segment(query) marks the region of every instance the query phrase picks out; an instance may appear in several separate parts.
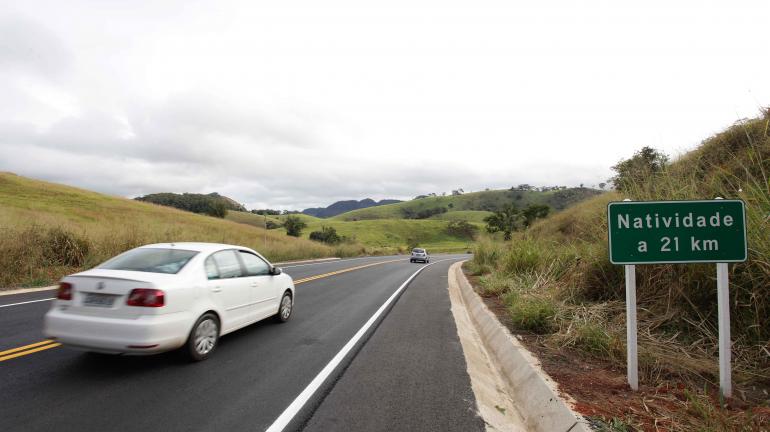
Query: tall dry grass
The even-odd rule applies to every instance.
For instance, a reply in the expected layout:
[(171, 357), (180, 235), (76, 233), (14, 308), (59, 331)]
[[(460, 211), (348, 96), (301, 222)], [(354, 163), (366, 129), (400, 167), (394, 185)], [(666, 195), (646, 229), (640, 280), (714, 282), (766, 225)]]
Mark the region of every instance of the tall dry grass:
[(94, 266), (117, 254), (134, 247), (148, 243), (194, 241), (227, 243), (251, 247), (275, 262), (287, 260), (337, 256), (344, 257), (378, 252), (356, 244), (345, 244), (333, 247), (240, 223), (184, 212), (178, 210), (30, 179), (6, 173), (0, 173), (0, 269), (0, 288), (48, 284), (69, 273)]
[[(770, 114), (759, 118), (741, 121), (702, 142), (699, 147), (675, 160), (654, 177), (639, 180), (625, 193), (612, 192), (596, 197), (539, 222), (507, 244), (489, 239), (478, 241), (470, 270), (480, 275), (481, 286), (489, 295), (498, 295), (506, 304), (512, 319), (521, 331), (540, 333), (555, 346), (570, 346), (621, 365), (625, 360), (624, 280), (622, 266), (611, 265), (608, 261), (606, 207), (608, 202), (625, 198), (644, 200), (739, 198), (746, 202), (749, 257), (747, 262), (730, 265), (730, 299), (733, 348), (734, 378), (744, 388), (770, 386), (770, 208)], [(662, 376), (679, 376), (716, 384), (718, 380), (717, 317), (715, 265), (655, 265), (637, 266), (640, 365), (645, 382), (652, 383)]]

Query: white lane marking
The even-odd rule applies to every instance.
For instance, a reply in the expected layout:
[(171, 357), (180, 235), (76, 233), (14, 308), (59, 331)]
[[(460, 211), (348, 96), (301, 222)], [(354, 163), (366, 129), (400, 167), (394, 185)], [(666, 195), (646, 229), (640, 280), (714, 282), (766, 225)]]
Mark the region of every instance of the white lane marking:
[(14, 303), (10, 304), (0, 305), (0, 308), (13, 306), (26, 304), (39, 302), (46, 301), (50, 301), (56, 299), (54, 298), (44, 298), (46, 299), (42, 299), (29, 301)]
[(331, 374), (380, 316), (394, 300), (417, 275), (426, 268), (437, 263), (453, 259), (449, 258), (431, 263), (423, 266), (410, 276), (380, 307), (329, 362), (294, 400), (281, 414), (265, 432), (281, 432), (291, 421), (323, 383)]

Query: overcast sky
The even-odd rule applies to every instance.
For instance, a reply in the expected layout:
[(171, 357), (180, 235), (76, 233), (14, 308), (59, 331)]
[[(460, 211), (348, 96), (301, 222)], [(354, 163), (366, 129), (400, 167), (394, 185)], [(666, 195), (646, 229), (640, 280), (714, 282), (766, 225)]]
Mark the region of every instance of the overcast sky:
[(409, 198), (422, 193), (508, 187), (515, 184), (556, 185), (596, 184), (611, 176), (610, 166), (646, 144), (676, 155), (741, 118), (757, 116), (760, 106), (770, 105), (770, 53), (767, 30), (769, 1), (450, 1), (137, 1), (0, 1), (0, 170), (129, 197), (161, 191), (223, 193), (253, 208), (300, 209), (352, 198)]

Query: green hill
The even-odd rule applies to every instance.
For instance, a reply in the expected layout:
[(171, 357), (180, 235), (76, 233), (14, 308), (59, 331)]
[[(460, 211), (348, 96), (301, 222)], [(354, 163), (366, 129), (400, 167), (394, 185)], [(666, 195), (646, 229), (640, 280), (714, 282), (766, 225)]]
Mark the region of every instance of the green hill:
[(101, 194), (81, 189), (27, 178), (8, 173), (0, 173), (0, 269), (0, 287), (47, 284), (66, 274), (95, 265), (125, 250), (147, 243), (177, 241), (202, 241), (238, 244), (254, 248), (273, 261), (334, 256), (347, 256), (364, 252), (359, 245), (346, 245), (331, 247), (309, 240), (292, 238), (276, 230), (266, 230), (245, 224), (192, 213), (158, 205)]
[[(386, 219), (359, 221), (343, 221), (332, 219), (324, 219), (302, 214), (272, 216), (273, 220), (281, 223), (289, 216), (297, 216), (308, 225), (302, 232), (302, 238), (308, 238), (311, 232), (320, 231), (322, 227), (333, 227), (339, 235), (347, 237), (351, 241), (372, 248), (388, 250), (395, 252), (405, 252), (409, 246), (417, 244), (434, 251), (466, 251), (471, 246), (472, 240), (464, 236), (451, 234), (448, 229), (448, 219), (442, 220), (434, 219), (418, 220)], [(264, 226), (264, 216), (243, 212), (228, 212), (227, 219), (242, 223), (260, 227)], [(285, 229), (279, 228), (271, 232), (279, 232), (285, 235)], [(483, 228), (483, 224), (475, 223), (480, 232)], [(472, 216), (478, 220), (478, 215)]]
[[(602, 192), (587, 188), (568, 188), (544, 192), (528, 190), (496, 190), (484, 191), (448, 196), (432, 196), (399, 203), (367, 208), (344, 213), (333, 217), (334, 220), (353, 221), (380, 219), (399, 219), (403, 218), (414, 219), (431, 218), (443, 214), (449, 215), (453, 212), (468, 211), (484, 211), (489, 212), (498, 210), (509, 204), (513, 204), (519, 208), (524, 208), (531, 204), (546, 204), (556, 210), (561, 210), (573, 204)], [(470, 217), (469, 221), (478, 221), (479, 213), (464, 213), (463, 216)], [(441, 217), (441, 219), (451, 220), (461, 215)]]

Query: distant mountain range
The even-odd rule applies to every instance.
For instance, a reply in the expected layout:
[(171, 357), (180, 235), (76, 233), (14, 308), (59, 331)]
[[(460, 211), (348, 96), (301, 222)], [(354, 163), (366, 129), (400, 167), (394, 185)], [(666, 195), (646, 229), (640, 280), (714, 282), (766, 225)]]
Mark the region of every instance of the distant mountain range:
[(309, 208), (302, 211), (303, 214), (321, 218), (329, 218), (349, 211), (384, 205), (403, 202), (399, 200), (389, 199), (384, 199), (378, 202), (368, 198), (358, 201), (354, 200), (338, 201), (325, 208)]

